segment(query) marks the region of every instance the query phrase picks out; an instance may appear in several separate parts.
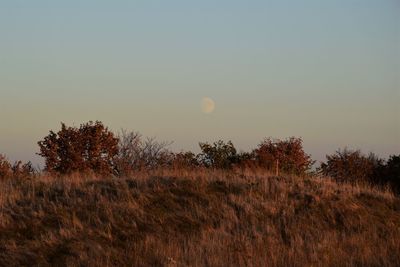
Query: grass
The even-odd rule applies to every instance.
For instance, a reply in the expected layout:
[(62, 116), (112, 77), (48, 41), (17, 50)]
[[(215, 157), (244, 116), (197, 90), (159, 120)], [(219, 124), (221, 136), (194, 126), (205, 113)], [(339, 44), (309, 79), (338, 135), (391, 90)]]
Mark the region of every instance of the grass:
[(367, 187), (338, 184), (329, 179), (287, 176), (277, 177), (261, 172), (229, 172), (204, 170), (188, 171), (159, 170), (152, 173), (139, 173), (130, 178), (98, 178), (94, 176), (73, 175), (68, 177), (56, 178), (43, 175), (33, 180), (4, 180), (0, 182), (0, 266), (6, 266), (333, 266), (400, 266), (400, 199), (389, 192)]

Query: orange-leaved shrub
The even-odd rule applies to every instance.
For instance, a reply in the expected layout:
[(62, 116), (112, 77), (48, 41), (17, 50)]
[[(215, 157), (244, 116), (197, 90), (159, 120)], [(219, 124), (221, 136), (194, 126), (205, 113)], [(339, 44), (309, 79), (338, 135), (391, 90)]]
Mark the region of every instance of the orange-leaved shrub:
[(292, 137), (285, 140), (267, 138), (259, 144), (257, 148), (253, 152), (254, 156), (258, 166), (265, 169), (270, 170), (277, 168), (282, 172), (291, 174), (302, 175), (309, 171), (314, 163), (310, 156), (304, 152), (301, 138)]
[(360, 150), (351, 150), (346, 148), (342, 150), (338, 150), (333, 154), (326, 156), (326, 162), (322, 162), (318, 170), (322, 175), (331, 177), (340, 182), (359, 183), (367, 183), (372, 185), (385, 186), (389, 186), (395, 193), (400, 193), (400, 155), (391, 155), (387, 161), (385, 161), (372, 153), (368, 155), (363, 154)]
[(384, 162), (375, 155), (371, 153), (368, 156), (363, 154), (360, 150), (351, 150), (346, 148), (337, 150), (334, 154), (328, 155), (326, 157), (326, 162), (322, 162), (318, 170), (322, 175), (329, 176), (335, 179), (340, 182), (345, 182), (356, 183), (361, 182), (376, 183), (379, 178), (379, 172)]
[(39, 155), (45, 158), (45, 170), (51, 173), (67, 174), (75, 172), (83, 172), (92, 171), (99, 174), (105, 175), (113, 173), (114, 169), (114, 160), (118, 152), (118, 140), (111, 131), (99, 121), (93, 122), (91, 121), (87, 123), (81, 124), (79, 128), (75, 127), (67, 127), (63, 122), (61, 125), (61, 130), (56, 133), (52, 131), (43, 140), (38, 142), (40, 149)]

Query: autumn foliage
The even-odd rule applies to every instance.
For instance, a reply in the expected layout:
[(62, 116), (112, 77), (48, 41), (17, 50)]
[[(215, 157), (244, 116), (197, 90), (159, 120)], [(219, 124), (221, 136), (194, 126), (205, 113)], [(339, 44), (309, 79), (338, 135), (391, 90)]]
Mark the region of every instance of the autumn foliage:
[(254, 150), (255, 158), (259, 166), (263, 167), (267, 169), (271, 170), (277, 166), (282, 172), (287, 173), (295, 174), (299, 175), (304, 174), (311, 168), (314, 162), (311, 160), (311, 156), (305, 153), (303, 149), (302, 142), (301, 138), (292, 137), (286, 140), (283, 140), (268, 138), (259, 144), (258, 148)]
[[(138, 172), (167, 168), (192, 170), (196, 169), (231, 170), (263, 170), (278, 175), (290, 174), (303, 176), (316, 175), (334, 178), (337, 182), (354, 183), (365, 183), (371, 185), (390, 188), (395, 192), (400, 193), (400, 156), (393, 155), (386, 161), (372, 153), (365, 155), (359, 150), (342, 149), (326, 156), (326, 161), (321, 163), (316, 172), (311, 169), (315, 163), (303, 148), (303, 139), (295, 137), (280, 139), (266, 138), (254, 149), (248, 152), (238, 151), (231, 141), (199, 142), (201, 152), (197, 154), (190, 151), (173, 152), (168, 148), (173, 142), (159, 141), (153, 137), (143, 137), (139, 132), (122, 130), (119, 134), (115, 134), (98, 121), (94, 122), (90, 121), (77, 127), (71, 127), (61, 123), (61, 129), (57, 132), (52, 131), (38, 143), (40, 148), (39, 154), (45, 159), (45, 171), (52, 174), (62, 175), (74, 173), (84, 173), (91, 172), (97, 175), (106, 176), (128, 177)], [(0, 177), (29, 177), (36, 173), (30, 162), (26, 163), (19, 161), (11, 164), (4, 156), (0, 155)]]
[(342, 150), (339, 150), (335, 153), (331, 155), (327, 155), (326, 158), (327, 159), (326, 163), (322, 163), (319, 170), (324, 175), (332, 177), (339, 181), (357, 182), (369, 180), (372, 180), (376, 170), (382, 163), (377, 157), (372, 154), (368, 156), (364, 155), (358, 150), (353, 150), (346, 149)]
[(314, 163), (304, 150), (302, 139), (294, 137), (282, 140), (266, 138), (254, 149), (247, 152), (238, 151), (231, 141), (201, 142), (199, 154), (188, 151), (174, 152), (169, 149), (171, 142), (159, 141), (155, 138), (146, 138), (137, 132), (123, 131), (116, 135), (99, 121), (82, 124), (78, 127), (69, 127), (62, 123), (59, 132), (51, 132), (39, 142), (40, 154), (45, 160), (45, 171), (38, 173), (33, 169), (31, 163), (11, 162), (0, 153), (0, 266), (400, 266), (400, 214), (400, 156), (393, 155), (386, 161), (373, 154), (365, 155), (357, 150), (343, 149), (329, 155), (316, 172), (311, 170)]
[(387, 162), (379, 158), (374, 154), (365, 155), (359, 150), (352, 150), (345, 148), (345, 149), (337, 151), (333, 154), (326, 156), (327, 161), (321, 164), (318, 170), (322, 175), (332, 177), (338, 182), (357, 183), (364, 183), (381, 186), (390, 186), (395, 191), (400, 193), (400, 156), (392, 155)]
[(52, 131), (43, 140), (38, 143), (40, 147), (40, 155), (45, 158), (45, 170), (52, 173), (68, 174), (74, 172), (83, 172), (92, 171), (104, 175), (113, 173), (114, 160), (118, 153), (118, 140), (111, 131), (100, 122), (90, 122), (83, 124), (79, 127), (68, 127), (62, 122), (61, 130), (56, 133)]

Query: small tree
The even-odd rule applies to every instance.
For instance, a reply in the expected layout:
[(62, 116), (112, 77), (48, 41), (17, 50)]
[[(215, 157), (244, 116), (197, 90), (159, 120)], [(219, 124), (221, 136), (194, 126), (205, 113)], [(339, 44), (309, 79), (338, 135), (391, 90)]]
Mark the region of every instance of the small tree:
[(226, 143), (221, 140), (213, 143), (212, 145), (208, 143), (198, 143), (202, 151), (198, 156), (200, 161), (203, 165), (207, 167), (218, 168), (226, 169), (231, 167), (237, 160), (237, 152), (231, 140)]
[(137, 132), (128, 132), (123, 129), (119, 137), (119, 149), (117, 163), (118, 175), (129, 175), (131, 172), (144, 169), (152, 169), (168, 165), (172, 160), (172, 153), (167, 149), (171, 142), (164, 141), (160, 142), (153, 138), (149, 138), (143, 139), (141, 134)]
[(90, 170), (103, 175), (112, 174), (114, 166), (114, 159), (118, 152), (118, 140), (101, 122), (97, 121), (94, 124), (91, 120), (90, 122), (83, 124), (78, 128), (74, 127), (67, 127), (63, 122), (61, 125), (61, 130), (56, 133), (52, 131), (43, 140), (38, 142), (40, 149), (39, 155), (45, 158), (45, 170), (55, 173), (66, 174), (74, 172), (84, 172)]
[(367, 156), (362, 154), (360, 150), (350, 150), (346, 148), (345, 149), (336, 151), (336, 153), (331, 155), (326, 156), (327, 161), (321, 164), (318, 170), (321, 174), (335, 178), (338, 181), (355, 183), (356, 182), (365, 182), (377, 184), (378, 183), (377, 172), (381, 167), (383, 165), (383, 161), (373, 154), (372, 153)]
[(153, 137), (147, 137), (142, 144), (142, 153), (141, 158), (142, 164), (146, 169), (151, 169), (168, 166), (172, 159), (172, 154), (168, 148), (172, 143), (167, 141), (158, 141)]
[(271, 171), (277, 169), (284, 172), (299, 175), (305, 174), (309, 170), (310, 170), (314, 162), (311, 160), (311, 156), (305, 153), (303, 149), (302, 142), (301, 138), (292, 137), (286, 140), (283, 140), (267, 138), (257, 146), (259, 147), (253, 151), (258, 166), (267, 169)]

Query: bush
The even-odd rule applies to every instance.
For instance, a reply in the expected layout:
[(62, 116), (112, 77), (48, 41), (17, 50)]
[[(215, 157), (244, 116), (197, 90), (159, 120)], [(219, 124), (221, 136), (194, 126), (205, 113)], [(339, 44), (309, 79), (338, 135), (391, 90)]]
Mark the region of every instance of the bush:
[(172, 160), (172, 153), (167, 148), (172, 142), (160, 142), (153, 138), (147, 138), (143, 140), (142, 135), (137, 132), (128, 132), (123, 130), (119, 136), (119, 148), (117, 162), (117, 171), (120, 176), (125, 176), (136, 170), (152, 169), (168, 165)]
[(326, 156), (327, 161), (324, 163), (322, 163), (318, 170), (321, 174), (335, 178), (337, 181), (355, 183), (359, 182), (376, 184), (381, 183), (380, 174), (380, 170), (383, 165), (383, 161), (373, 154), (372, 153), (367, 156), (363, 154), (358, 150), (350, 150), (346, 149), (336, 151), (336, 153), (331, 155)]
[(382, 177), (390, 184), (392, 188), (396, 193), (400, 194), (400, 155), (392, 155), (384, 166), (382, 175), (380, 176)]
[(0, 178), (4, 178), (12, 176), (12, 169), (11, 165), (7, 159), (4, 155), (0, 154)]
[(50, 131), (49, 135), (44, 138), (44, 140), (38, 142), (40, 149), (39, 155), (45, 158), (45, 170), (52, 173), (66, 174), (74, 172), (85, 172), (89, 170), (99, 174), (106, 175), (113, 173), (114, 165), (114, 159), (118, 152), (118, 140), (101, 122), (97, 121), (94, 124), (91, 120), (90, 122), (83, 124), (78, 128), (74, 127), (67, 127), (63, 122), (61, 125), (61, 130), (57, 133)]
[(254, 156), (258, 166), (269, 170), (273, 170), (277, 168), (277, 164), (280, 171), (291, 174), (302, 175), (309, 171), (314, 163), (311, 159), (310, 155), (306, 154), (303, 149), (302, 142), (301, 138), (292, 137), (286, 140), (283, 140), (267, 138), (257, 146), (259, 147), (253, 151)]
[(226, 169), (230, 168), (233, 164), (237, 162), (237, 152), (232, 142), (230, 141), (227, 143), (221, 140), (213, 143), (212, 145), (208, 143), (199, 143), (202, 152), (198, 156), (200, 162), (206, 167)]

